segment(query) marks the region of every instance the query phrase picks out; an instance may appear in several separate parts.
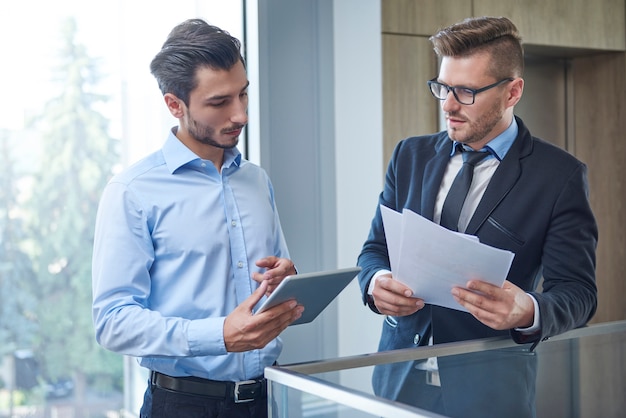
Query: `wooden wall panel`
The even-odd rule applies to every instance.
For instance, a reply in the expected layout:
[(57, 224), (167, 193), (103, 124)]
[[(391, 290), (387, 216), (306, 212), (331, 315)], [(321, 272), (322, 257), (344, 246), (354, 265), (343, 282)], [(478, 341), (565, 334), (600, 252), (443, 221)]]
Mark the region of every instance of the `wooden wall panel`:
[(437, 114), (439, 102), (433, 98), (428, 89), (427, 81), (437, 75), (437, 61), (430, 42), (424, 37), (393, 35), (382, 35), (383, 63), (383, 111), (384, 145), (383, 166), (386, 167), (394, 147), (398, 141), (407, 137), (434, 132), (438, 131)]
[(575, 48), (586, 48), (604, 50), (626, 50), (626, 2), (622, 0), (523, 0), (473, 0), (473, 12), (475, 16), (494, 15), (509, 17), (516, 25), (522, 34), (525, 42), (529, 44)]
[(593, 49), (622, 51), (626, 50), (626, 2), (622, 0), (523, 0), (385, 0), (381, 0), (383, 33), (409, 34), (430, 36), (438, 29), (461, 20), (466, 17), (487, 15), (496, 16), (507, 16), (513, 20), (523, 35), (526, 44), (581, 49)]
[(472, 15), (471, 1), (463, 0), (381, 0), (382, 26), (382, 33), (391, 33), (421, 35), (428, 37), (435, 33), (440, 28), (452, 24), (465, 18)]
[(588, 165), (590, 186), (590, 197), (599, 226), (599, 242), (597, 254), (597, 280), (599, 291), (599, 303), (598, 312), (592, 322), (602, 322), (626, 319), (626, 304), (623, 300), (626, 290), (626, 223), (626, 53), (613, 53), (573, 59), (575, 148), (577, 157)]
[[(524, 87), (523, 95), (519, 103), (515, 107), (515, 114), (520, 117), (529, 128), (532, 135), (550, 142), (564, 149), (568, 149), (567, 144), (567, 94), (566, 61), (562, 60), (543, 57), (531, 57), (527, 55), (525, 60)], [(539, 109), (549, 109), (549, 111), (536, 111)]]

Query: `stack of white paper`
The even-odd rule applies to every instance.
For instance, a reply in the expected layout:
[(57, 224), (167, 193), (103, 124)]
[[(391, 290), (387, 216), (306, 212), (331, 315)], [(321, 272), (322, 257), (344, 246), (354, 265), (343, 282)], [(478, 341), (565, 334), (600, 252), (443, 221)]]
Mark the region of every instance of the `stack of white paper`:
[(451, 231), (407, 209), (400, 213), (381, 205), (381, 211), (393, 277), (411, 288), (415, 296), (423, 299), (427, 303), (464, 311), (467, 310), (455, 301), (451, 293), (452, 287), (465, 287), (469, 279), (477, 279), (502, 287), (514, 257), (512, 252), (496, 248), (480, 243), (476, 237)]

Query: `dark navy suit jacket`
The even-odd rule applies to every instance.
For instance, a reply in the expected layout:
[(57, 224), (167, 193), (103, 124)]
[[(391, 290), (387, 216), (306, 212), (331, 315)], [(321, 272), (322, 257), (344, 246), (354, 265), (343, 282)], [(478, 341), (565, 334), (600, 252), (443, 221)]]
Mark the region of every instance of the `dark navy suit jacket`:
[[(431, 329), (435, 344), (440, 343), (506, 335), (510, 335), (517, 343), (537, 343), (552, 336), (586, 324), (595, 312), (597, 304), (597, 290), (595, 282), (595, 253), (597, 241), (597, 226), (589, 203), (586, 166), (564, 150), (531, 135), (521, 119), (516, 118), (519, 129), (517, 138), (494, 174), (465, 232), (479, 237), (481, 243), (512, 251), (515, 256), (507, 279), (533, 295), (539, 303), (541, 333), (529, 337), (514, 331), (497, 331), (485, 326), (468, 313), (430, 305), (410, 316), (390, 318), (384, 323), (379, 347), (381, 351), (427, 345)], [(404, 207), (432, 220), (436, 198), (450, 155), (453, 143), (446, 131), (435, 134), (405, 139), (396, 146), (387, 170), (384, 188), (378, 203), (400, 212)], [(390, 268), (380, 209), (378, 207), (368, 236), (357, 262), (362, 269), (359, 277), (364, 303), (368, 303), (367, 288), (374, 272)], [(409, 372), (403, 365), (374, 376), (374, 387), (377, 392), (392, 399), (402, 385), (403, 375)], [(543, 292), (535, 291), (539, 277), (543, 277)]]

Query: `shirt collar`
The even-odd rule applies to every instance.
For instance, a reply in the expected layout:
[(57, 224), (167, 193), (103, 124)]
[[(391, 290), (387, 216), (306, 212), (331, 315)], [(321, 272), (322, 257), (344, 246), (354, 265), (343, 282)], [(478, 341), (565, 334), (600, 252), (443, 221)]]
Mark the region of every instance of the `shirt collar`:
[[(509, 150), (518, 134), (518, 126), (514, 117), (508, 128), (499, 135), (493, 139), (484, 147), (480, 151), (488, 152), (501, 161), (505, 156)], [(455, 141), (451, 152), (451, 157), (455, 154), (458, 141)]]
[[(176, 136), (177, 127), (173, 127), (170, 131), (162, 150), (163, 155), (168, 169), (172, 174), (177, 170), (182, 167), (193, 162), (199, 163), (201, 158), (184, 145)], [(241, 154), (237, 148), (224, 149), (224, 159), (222, 168), (228, 168), (234, 165), (238, 167), (241, 165)]]

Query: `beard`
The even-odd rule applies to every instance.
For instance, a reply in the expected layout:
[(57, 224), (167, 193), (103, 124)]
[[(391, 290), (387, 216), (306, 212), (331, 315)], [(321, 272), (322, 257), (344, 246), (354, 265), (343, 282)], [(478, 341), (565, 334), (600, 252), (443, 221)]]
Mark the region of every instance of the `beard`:
[[(499, 101), (495, 101), (491, 107), (481, 116), (477, 120), (468, 122), (468, 130), (460, 131), (455, 128), (448, 128), (448, 134), (450, 138), (456, 141), (467, 144), (475, 143), (481, 141), (491, 133), (494, 128), (502, 119), (504, 112), (502, 105)], [(459, 113), (454, 112), (447, 114), (452, 117), (458, 117)]]
[[(188, 117), (188, 133), (198, 142), (205, 145), (208, 145), (223, 149), (231, 149), (237, 146), (240, 138), (231, 136), (229, 142), (226, 143), (220, 142), (216, 139), (216, 130), (210, 126), (202, 124), (190, 117)], [(220, 134), (226, 134), (235, 130), (242, 129), (245, 125), (237, 125), (220, 130)]]

